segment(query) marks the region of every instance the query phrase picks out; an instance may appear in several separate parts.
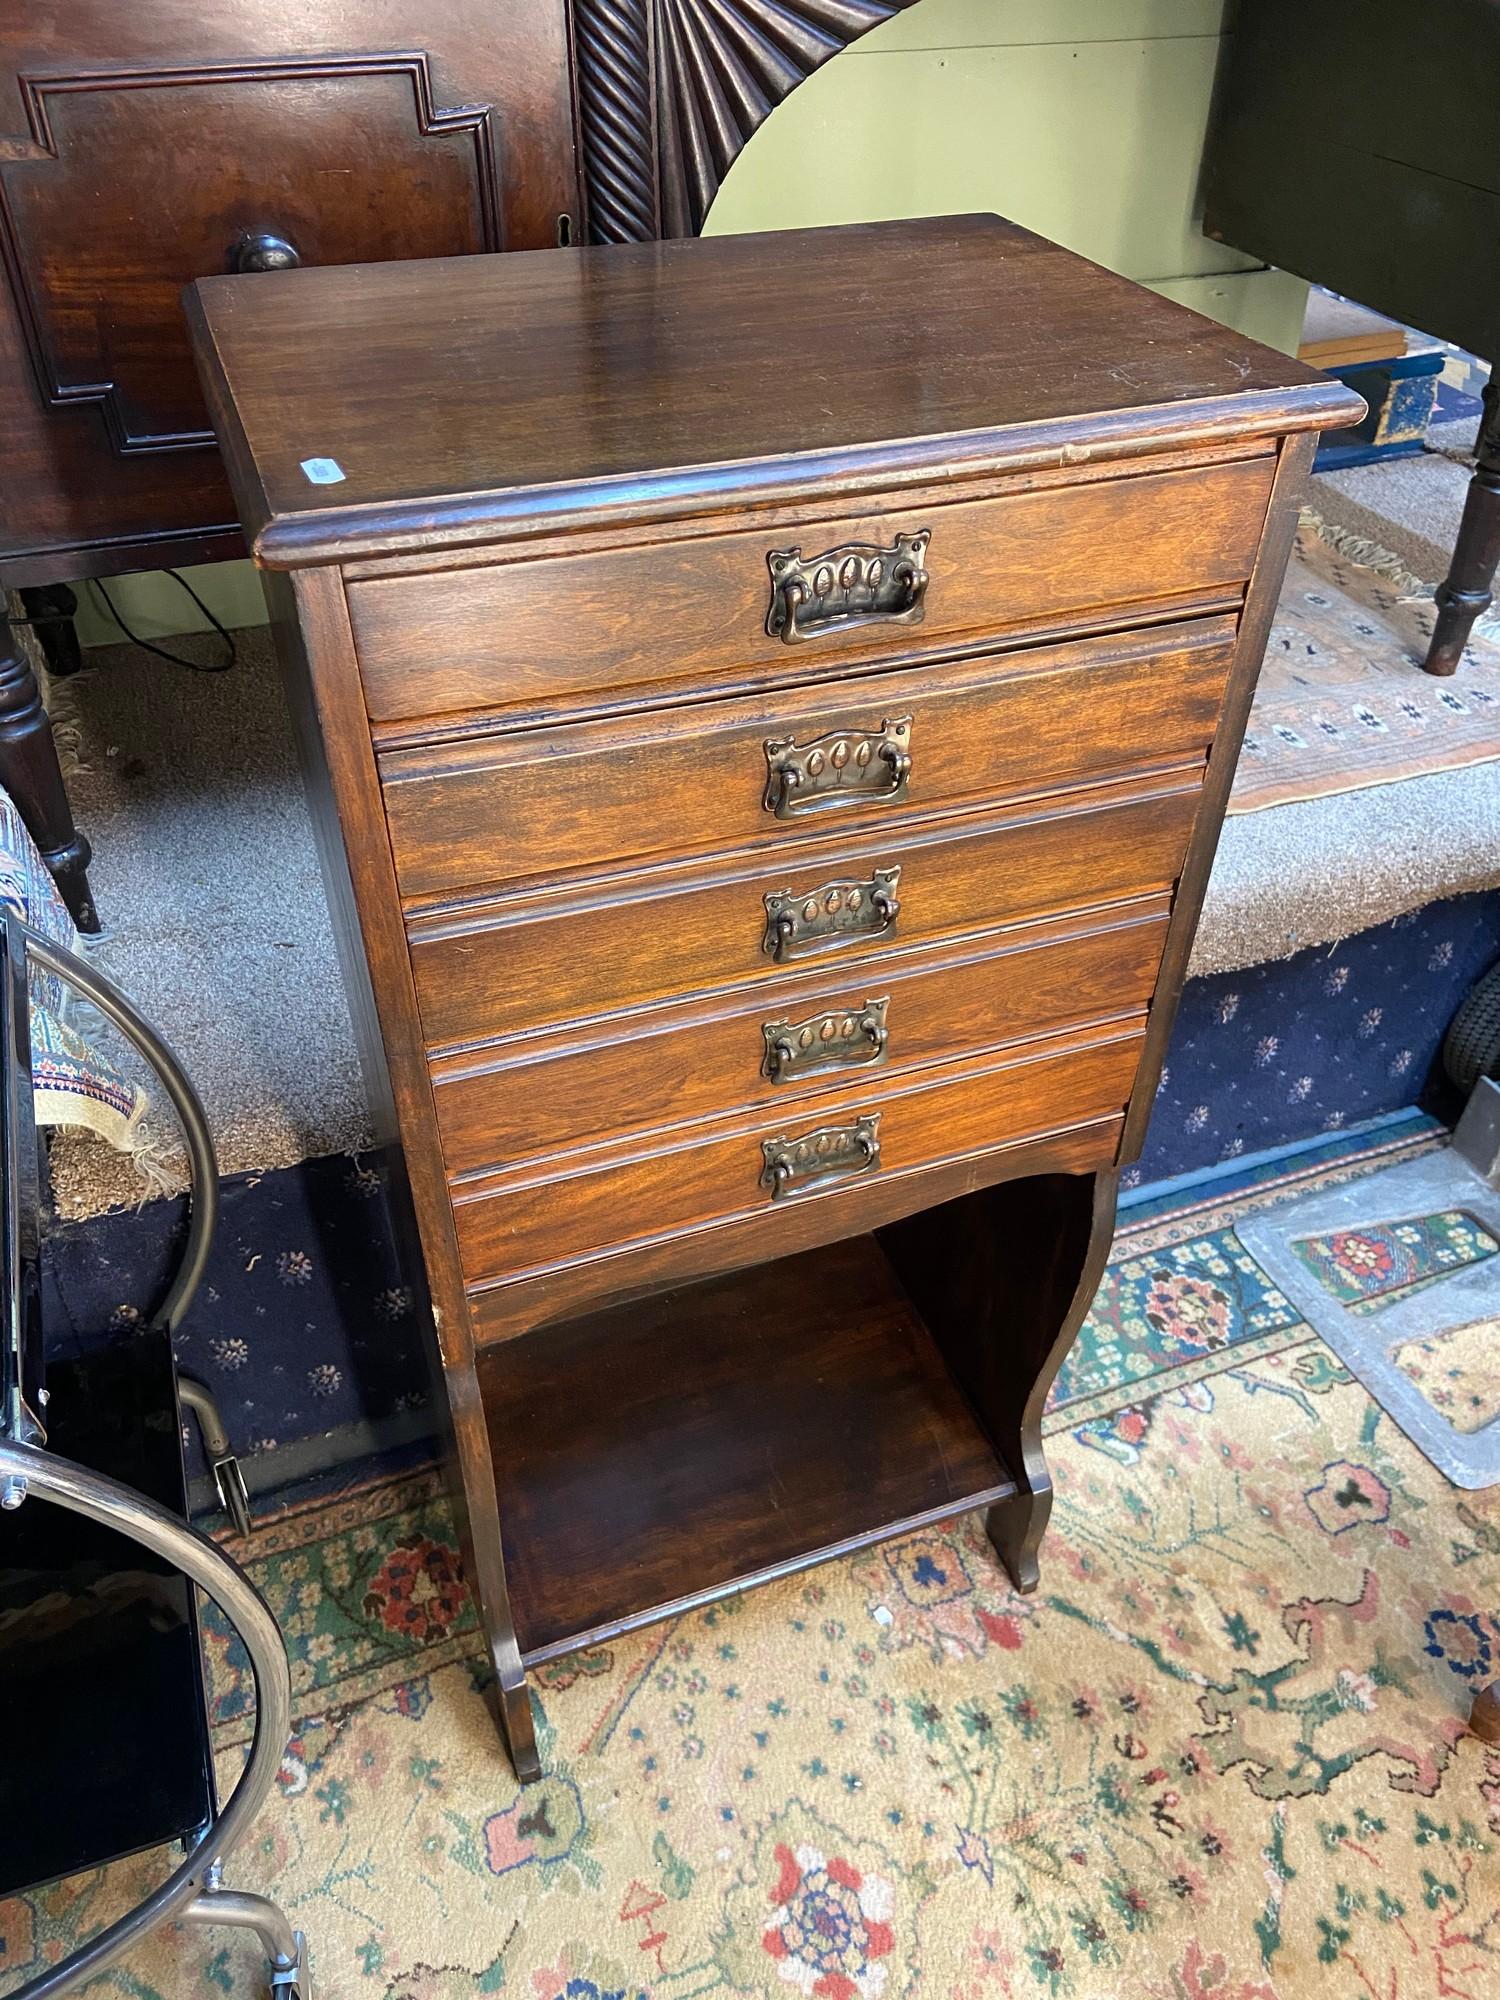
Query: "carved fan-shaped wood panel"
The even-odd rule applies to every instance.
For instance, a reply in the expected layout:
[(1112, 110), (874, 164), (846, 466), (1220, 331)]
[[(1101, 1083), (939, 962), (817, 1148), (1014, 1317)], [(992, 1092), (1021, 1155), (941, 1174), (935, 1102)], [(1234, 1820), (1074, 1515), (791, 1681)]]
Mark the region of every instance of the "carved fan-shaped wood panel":
[(860, 36), (910, 4), (912, 0), (574, 0), (577, 89), (590, 241), (612, 243), (697, 234), (727, 170), (761, 122), (805, 77)]

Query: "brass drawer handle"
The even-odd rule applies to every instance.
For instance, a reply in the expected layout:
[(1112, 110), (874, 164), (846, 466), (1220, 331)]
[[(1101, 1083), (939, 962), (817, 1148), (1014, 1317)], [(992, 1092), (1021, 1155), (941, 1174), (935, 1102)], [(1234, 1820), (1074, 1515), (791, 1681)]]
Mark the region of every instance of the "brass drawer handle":
[(800, 547), (767, 552), (772, 591), (766, 621), (766, 634), (790, 644), (869, 623), (916, 624), (922, 621), (929, 577), (924, 563), (932, 532), (923, 530), (913, 534), (898, 534), (889, 549), (862, 543), (845, 544), (813, 558), (804, 558)]
[(880, 1152), (878, 1133), (880, 1113), (859, 1116), (851, 1125), (823, 1127), (796, 1138), (780, 1136), (762, 1142), (763, 1162), (760, 1184), (769, 1188), (773, 1201), (800, 1195), (841, 1179), (874, 1171), (879, 1166)]
[(868, 1000), (855, 1009), (836, 1009), (813, 1016), (798, 1024), (786, 1019), (762, 1023), (765, 1046), (763, 1073), (771, 1082), (788, 1082), (832, 1070), (870, 1067), (882, 1061), (888, 1042), (887, 1012), (889, 996)]
[(765, 895), (766, 924), (762, 950), (778, 962), (840, 947), (844, 944), (886, 933), (895, 927), (900, 907), (896, 892), (902, 869), (895, 867), (874, 870), (869, 881), (839, 880), (803, 892), (787, 889)]
[(793, 737), (766, 739), (763, 746), (768, 772), (764, 805), (782, 819), (868, 801), (898, 802), (906, 797), (911, 768), (911, 715), (883, 719), (876, 730), (830, 732), (801, 747)]

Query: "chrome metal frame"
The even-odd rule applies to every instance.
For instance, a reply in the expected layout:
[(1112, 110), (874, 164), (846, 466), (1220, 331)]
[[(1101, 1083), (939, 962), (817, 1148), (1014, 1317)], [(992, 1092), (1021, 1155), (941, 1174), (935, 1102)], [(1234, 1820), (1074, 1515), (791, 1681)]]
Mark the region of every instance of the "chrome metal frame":
[(23, 1480), (27, 1493), (112, 1528), (172, 1563), (217, 1603), (246, 1646), (256, 1691), (256, 1716), (249, 1758), (228, 1802), (177, 1869), (141, 1905), (12, 1996), (12, 2000), (48, 2000), (105, 1969), (147, 1932), (171, 1920), (253, 1926), (265, 1940), (272, 1967), (272, 1984), (309, 2000), (303, 1943), (276, 1906), (264, 1898), (218, 1888), (218, 1872), (227, 1854), (245, 1835), (273, 1791), (290, 1730), (290, 1675), (284, 1643), (272, 1612), (243, 1570), (222, 1550), (182, 1520), (129, 1487), (34, 1446), (0, 1443), (0, 1479)]
[(230, 1519), (237, 1535), (245, 1539), (252, 1531), (247, 1486), (216, 1401), (205, 1384), (179, 1370), (177, 1376), (179, 1402), (195, 1417), (221, 1506)]
[[(114, 1963), (141, 1935), (169, 1921), (250, 1927), (260, 1935), (270, 1963), (272, 1995), (311, 2000), (305, 1944), (278, 1907), (265, 1897), (220, 1886), (223, 1860), (249, 1829), (273, 1791), (290, 1729), (290, 1673), (285, 1646), (274, 1616), (246, 1574), (228, 1554), (176, 1515), (125, 1485), (47, 1451), (35, 1427), (24, 1441), (0, 1436), (0, 1493), (7, 1508), (33, 1496), (112, 1528), (171, 1563), (216, 1602), (245, 1645), (257, 1696), (251, 1751), (229, 1800), (174, 1872), (138, 1907), (11, 1996), (11, 2000), (49, 2000)], [(117, 989), (76, 955), (5, 914), (7, 957), (24, 993), (27, 961), (79, 991), (131, 1042), (157, 1075), (181, 1123), (191, 1165), (189, 1228), (176, 1274), (150, 1324), (170, 1331), (178, 1326), (203, 1277), (218, 1211), (218, 1167), (201, 1100), (167, 1045)], [(241, 1534), (250, 1526), (243, 1483), (214, 1401), (200, 1384), (179, 1377), (180, 1398), (197, 1415), (224, 1503)], [(30, 1089), (29, 1047), (23, 1053), (23, 1088)]]
[(112, 983), (77, 955), (11, 917), (10, 926), (22, 965), (28, 961), (80, 993), (99, 1010), (136, 1049), (160, 1080), (179, 1121), (189, 1157), (190, 1191), (189, 1226), (179, 1266), (165, 1297), (150, 1321), (175, 1332), (202, 1280), (218, 1215), (219, 1181), (217, 1161), (207, 1121), (197, 1092), (165, 1041)]

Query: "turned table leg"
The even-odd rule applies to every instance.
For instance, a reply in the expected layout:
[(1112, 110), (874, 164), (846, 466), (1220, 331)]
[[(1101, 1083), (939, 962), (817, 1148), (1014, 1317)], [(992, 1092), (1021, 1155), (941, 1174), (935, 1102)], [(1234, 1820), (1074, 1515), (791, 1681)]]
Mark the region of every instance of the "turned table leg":
[(80, 672), (83, 663), (74, 620), (79, 609), (76, 592), (67, 583), (21, 588), (17, 593), (42, 651), (48, 674), (55, 679)]
[(1448, 575), (1434, 595), (1438, 614), (1424, 668), (1433, 675), (1450, 675), (1455, 671), (1475, 621), (1492, 603), (1491, 589), (1500, 560), (1500, 388), (1492, 378), (1484, 393), (1484, 410), (1476, 452), (1476, 466), (1468, 492)]
[(91, 847), (74, 825), (50, 724), (30, 661), (22, 650), (9, 620), (0, 612), (0, 786), (9, 794), (54, 878), (79, 930), (94, 933), (100, 929), (87, 878)]

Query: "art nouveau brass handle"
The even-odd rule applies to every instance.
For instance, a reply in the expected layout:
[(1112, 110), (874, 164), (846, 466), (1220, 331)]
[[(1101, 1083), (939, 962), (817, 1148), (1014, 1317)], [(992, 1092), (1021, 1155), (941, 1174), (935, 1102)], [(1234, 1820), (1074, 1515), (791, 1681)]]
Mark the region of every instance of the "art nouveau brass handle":
[(772, 591), (766, 621), (766, 634), (790, 644), (868, 623), (915, 624), (922, 621), (929, 578), (924, 563), (932, 532), (898, 534), (888, 549), (861, 543), (845, 544), (816, 557), (804, 558), (800, 547), (767, 552)]
[(887, 1013), (889, 996), (867, 1001), (852, 1009), (833, 1009), (796, 1024), (788, 1019), (764, 1022), (761, 1027), (765, 1045), (763, 1072), (772, 1082), (790, 1082), (832, 1070), (873, 1066), (882, 1060), (888, 1043)]
[(902, 869), (895, 866), (873, 871), (869, 881), (836, 880), (802, 892), (790, 888), (765, 895), (766, 925), (762, 950), (778, 962), (831, 949), (862, 939), (880, 935), (894, 928), (901, 907), (896, 893)]
[(768, 772), (764, 802), (766, 809), (785, 819), (827, 809), (873, 801), (895, 802), (905, 798), (912, 766), (911, 745), (912, 716), (883, 719), (878, 729), (830, 732), (801, 747), (793, 737), (766, 739), (763, 746)]
[(879, 1166), (880, 1152), (878, 1132), (880, 1113), (859, 1116), (852, 1124), (819, 1128), (797, 1138), (780, 1136), (762, 1142), (763, 1164), (760, 1183), (769, 1189), (773, 1201), (804, 1194), (835, 1181), (874, 1171)]

